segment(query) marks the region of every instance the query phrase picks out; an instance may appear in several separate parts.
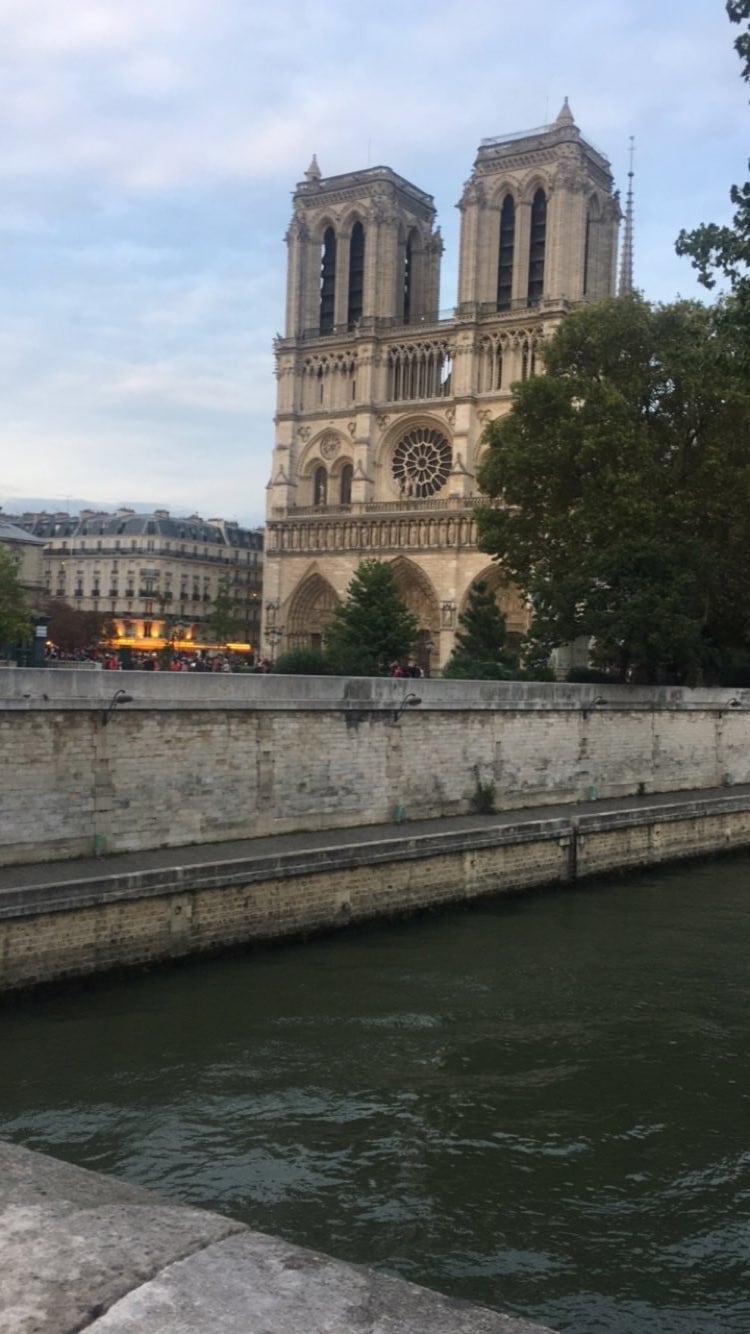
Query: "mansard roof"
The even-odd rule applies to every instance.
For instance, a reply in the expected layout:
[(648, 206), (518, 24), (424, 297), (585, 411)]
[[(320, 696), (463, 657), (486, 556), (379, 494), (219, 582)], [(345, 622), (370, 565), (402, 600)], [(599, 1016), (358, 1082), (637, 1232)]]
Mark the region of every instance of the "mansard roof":
[(220, 546), (254, 549), (262, 549), (262, 531), (242, 528), (236, 522), (220, 519), (205, 520), (195, 514), (188, 517), (173, 517), (166, 509), (144, 514), (123, 508), (115, 512), (85, 510), (75, 517), (65, 513), (24, 515), (15, 522), (27, 532), (44, 540), (83, 537), (160, 537)]
[(36, 537), (16, 523), (8, 521), (0, 515), (0, 543), (15, 543), (33, 545), (43, 545), (43, 539)]

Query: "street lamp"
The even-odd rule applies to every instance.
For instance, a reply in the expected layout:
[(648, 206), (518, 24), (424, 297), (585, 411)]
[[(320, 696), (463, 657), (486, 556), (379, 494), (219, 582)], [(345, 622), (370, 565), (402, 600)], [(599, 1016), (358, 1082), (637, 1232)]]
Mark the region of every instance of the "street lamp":
[(277, 618), (280, 608), (280, 602), (277, 600), (266, 602), (266, 622), (265, 635), (270, 645), (270, 654), (271, 662), (273, 663), (276, 651), (284, 632), (284, 627), (277, 624)]
[(270, 654), (272, 663), (274, 662), (276, 650), (284, 634), (284, 626), (268, 625), (266, 631), (266, 636), (270, 644), (271, 651)]

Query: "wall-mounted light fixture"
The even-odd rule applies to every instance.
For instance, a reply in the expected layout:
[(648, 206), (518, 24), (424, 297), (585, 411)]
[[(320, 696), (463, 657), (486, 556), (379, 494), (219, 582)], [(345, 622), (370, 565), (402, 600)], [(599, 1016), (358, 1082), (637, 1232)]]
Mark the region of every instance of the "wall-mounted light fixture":
[(399, 721), (400, 717), (407, 708), (419, 706), (422, 699), (412, 692), (406, 694), (394, 712), (394, 723)]
[(608, 702), (603, 696), (597, 696), (589, 703), (583, 705), (581, 712), (584, 719), (587, 719), (591, 711), (604, 705)]
[(102, 719), (102, 726), (107, 726), (114, 711), (118, 706), (133, 702), (133, 696), (129, 694), (123, 689), (119, 688), (115, 692), (107, 709), (103, 712)]

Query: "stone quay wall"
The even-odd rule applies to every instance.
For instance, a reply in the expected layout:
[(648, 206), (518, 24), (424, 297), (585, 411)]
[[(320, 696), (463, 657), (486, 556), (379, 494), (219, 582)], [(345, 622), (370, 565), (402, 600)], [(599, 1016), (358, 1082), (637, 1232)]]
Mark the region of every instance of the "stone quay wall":
[[(445, 817), (468, 812), (478, 784), (494, 783), (497, 807), (503, 810), (608, 797), (735, 785), (750, 781), (750, 692), (453, 681), (58, 671), (0, 668), (0, 865), (241, 839), (300, 830), (339, 829), (393, 820)], [(117, 690), (130, 698), (111, 707)]]
[(254, 854), (252, 843), (241, 858), (191, 864), (189, 852), (170, 865), (107, 874), (107, 860), (86, 863), (77, 879), (50, 865), (48, 878), (40, 880), (38, 867), (31, 883), (22, 868), (3, 874), (0, 890), (0, 991), (24, 988), (121, 967), (130, 967), (345, 926), (353, 923), (396, 916), (486, 896), (518, 893), (536, 886), (572, 884), (584, 877), (750, 847), (750, 788), (735, 791), (640, 799), (597, 807), (548, 808), (546, 815), (435, 822), (429, 831), (409, 832), (408, 825), (388, 836), (355, 838), (333, 834), (328, 846), (305, 846), (304, 838), (282, 840), (276, 852)]

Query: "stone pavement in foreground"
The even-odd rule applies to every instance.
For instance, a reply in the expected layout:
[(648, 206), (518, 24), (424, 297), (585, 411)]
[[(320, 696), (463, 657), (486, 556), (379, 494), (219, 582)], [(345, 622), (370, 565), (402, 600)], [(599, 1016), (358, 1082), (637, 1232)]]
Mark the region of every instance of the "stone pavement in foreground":
[(511, 827), (528, 823), (623, 811), (637, 811), (692, 803), (713, 798), (750, 796), (749, 784), (612, 798), (594, 801), (515, 808), (488, 815), (463, 815), (435, 819), (385, 823), (316, 831), (304, 831), (237, 840), (196, 844), (126, 853), (0, 867), (0, 890), (39, 886), (158, 870), (251, 861), (255, 858), (378, 843), (388, 840), (404, 840), (438, 833), (485, 831), (493, 827)]

